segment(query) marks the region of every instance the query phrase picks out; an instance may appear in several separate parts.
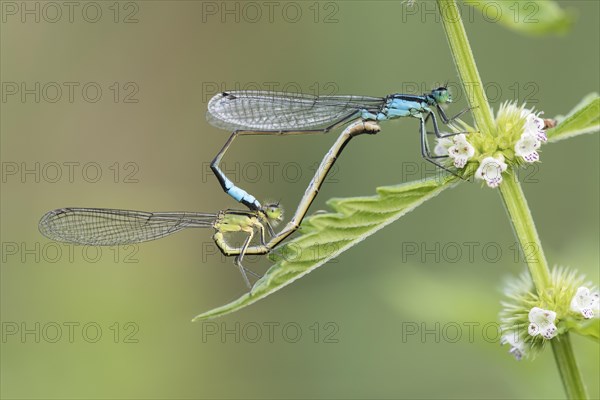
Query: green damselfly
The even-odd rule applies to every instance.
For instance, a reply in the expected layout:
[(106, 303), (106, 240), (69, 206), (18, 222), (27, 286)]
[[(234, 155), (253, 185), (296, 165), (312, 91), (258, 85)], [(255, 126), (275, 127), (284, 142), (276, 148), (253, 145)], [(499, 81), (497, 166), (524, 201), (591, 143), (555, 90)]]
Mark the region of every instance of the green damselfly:
[[(129, 245), (158, 239), (189, 228), (214, 228), (213, 240), (225, 256), (235, 256), (234, 263), (239, 269), (247, 286), (251, 287), (247, 274), (258, 275), (244, 267), (242, 263), (244, 256), (254, 237), (258, 233), (261, 245), (265, 245), (267, 241), (265, 228), (277, 223), (283, 218), (283, 212), (279, 204), (264, 204), (259, 210), (226, 210), (215, 213), (183, 212), (148, 212), (131, 210), (96, 208), (63, 208), (50, 211), (43, 216), (39, 223), (39, 229), (42, 234), (52, 240), (80, 245), (103, 246)], [(239, 232), (246, 234), (246, 239), (240, 248), (230, 246), (224, 235)]]

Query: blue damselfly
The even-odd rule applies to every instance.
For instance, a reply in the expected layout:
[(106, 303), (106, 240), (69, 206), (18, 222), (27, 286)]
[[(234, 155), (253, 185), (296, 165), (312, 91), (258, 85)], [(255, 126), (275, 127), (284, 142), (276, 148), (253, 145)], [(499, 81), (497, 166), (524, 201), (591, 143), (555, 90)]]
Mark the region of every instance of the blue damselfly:
[(405, 117), (417, 118), (420, 122), (421, 154), (426, 160), (447, 171), (456, 174), (435, 160), (449, 156), (433, 155), (428, 146), (426, 124), (431, 119), (435, 136), (441, 138), (467, 132), (442, 133), (439, 128), (436, 112), (445, 125), (449, 125), (469, 109), (465, 109), (452, 117), (448, 117), (441, 106), (453, 101), (447, 87), (443, 86), (421, 95), (394, 94), (384, 97), (352, 96), (315, 96), (311, 95), (262, 91), (232, 91), (219, 93), (210, 100), (208, 106), (207, 119), (213, 126), (233, 132), (211, 164), (211, 168), (226, 193), (252, 210), (260, 209), (261, 205), (254, 196), (234, 184), (222, 171), (219, 166), (224, 155), (238, 136), (251, 135), (293, 135), (326, 133), (339, 126), (349, 124), (323, 158), (292, 219), (280, 233), (273, 235), (267, 246), (257, 246), (247, 250), (255, 254), (264, 254), (282, 241), (297, 229), (315, 198), (327, 174), (348, 143), (353, 137), (363, 134), (375, 134), (380, 131), (379, 122)]

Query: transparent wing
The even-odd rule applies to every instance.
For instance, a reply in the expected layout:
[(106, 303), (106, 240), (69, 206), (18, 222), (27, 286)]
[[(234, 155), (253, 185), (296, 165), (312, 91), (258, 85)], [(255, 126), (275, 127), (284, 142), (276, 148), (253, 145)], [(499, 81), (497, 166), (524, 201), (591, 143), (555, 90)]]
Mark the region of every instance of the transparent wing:
[(216, 218), (216, 214), (210, 214), (187, 212), (158, 212), (154, 213), (141, 211), (94, 208), (64, 208), (51, 211), (43, 216), (39, 223), (39, 230), (45, 236), (53, 240), (77, 244), (106, 246), (132, 244), (157, 239), (179, 231), (186, 228), (200, 228), (211, 227)]
[(286, 93), (263, 91), (230, 91), (215, 95), (208, 103), (207, 119), (213, 126), (231, 131), (238, 130), (249, 130), (266, 131), (315, 129), (328, 126), (364, 109), (373, 112), (377, 112), (385, 102), (385, 98), (358, 96), (316, 96), (304, 94)]

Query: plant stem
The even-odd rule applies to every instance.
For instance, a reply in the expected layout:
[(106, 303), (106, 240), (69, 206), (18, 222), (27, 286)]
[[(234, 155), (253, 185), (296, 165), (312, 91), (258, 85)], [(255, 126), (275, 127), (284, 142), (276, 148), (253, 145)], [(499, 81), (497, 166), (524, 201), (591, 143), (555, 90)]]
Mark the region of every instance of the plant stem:
[[(436, 0), (439, 9), (452, 54), (466, 94), (468, 85), (472, 86), (473, 94), (467, 98), (471, 107), (477, 107), (472, 110), (477, 125), (483, 134), (491, 134), (495, 131), (493, 115), (484, 91), (483, 86), (468, 40), (457, 5), (455, 0)], [(515, 233), (520, 243), (523, 253), (527, 255), (526, 261), (538, 294), (542, 292), (551, 284), (550, 271), (535, 226), (522, 189), (515, 175), (511, 174), (509, 178), (504, 180), (500, 186), (500, 192)], [(587, 395), (572, 349), (569, 335), (565, 333), (551, 343), (555, 358), (567, 396), (571, 399), (587, 399)], [(535, 250), (531, 255), (530, 249)]]
[(516, 175), (512, 175), (507, 179), (503, 180), (500, 189), (501, 196), (511, 221), (515, 235), (519, 241), (522, 250), (535, 286), (538, 293), (541, 292), (549, 286), (551, 281), (550, 272), (532, 216), (523, 192)]
[(485, 134), (492, 134), (494, 126), (494, 119), (484, 89), (462, 21), (458, 7), (455, 0), (437, 0), (438, 7), (454, 61), (458, 71), (468, 101), (478, 128)]
[[(553, 340), (552, 342), (552, 346), (556, 362), (559, 367), (561, 378), (569, 399), (587, 399), (588, 395), (584, 384), (581, 378), (571, 344), (569, 333), (567, 332), (562, 334), (557, 341)], [(560, 368), (561, 364), (562, 365), (567, 367)]]
[[(550, 272), (548, 266), (534, 222), (522, 189), (514, 174), (500, 184), (500, 192), (515, 233), (519, 241), (536, 289), (538, 293), (542, 292), (551, 284)], [(565, 390), (569, 399), (588, 399), (587, 393), (577, 364), (573, 353), (570, 338), (567, 332), (558, 338), (551, 341), (554, 355)]]

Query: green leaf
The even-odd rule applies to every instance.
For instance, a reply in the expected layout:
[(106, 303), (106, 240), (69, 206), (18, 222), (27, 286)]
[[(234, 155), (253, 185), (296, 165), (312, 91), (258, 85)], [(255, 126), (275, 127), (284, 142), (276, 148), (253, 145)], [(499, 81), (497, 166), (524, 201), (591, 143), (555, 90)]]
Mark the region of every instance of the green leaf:
[(377, 196), (336, 199), (329, 200), (328, 204), (336, 212), (330, 213), (319, 213), (305, 219), (302, 225), (301, 235), (271, 253), (271, 257), (278, 260), (254, 286), (251, 291), (230, 303), (203, 313), (195, 317), (193, 321), (218, 317), (241, 309), (273, 293), (312, 271), (399, 218), (455, 183), (459, 179), (454, 177), (434, 178), (399, 185), (377, 188)]
[(498, 22), (510, 29), (522, 33), (532, 35), (544, 35), (552, 33), (562, 34), (568, 31), (572, 25), (575, 19), (573, 13), (569, 10), (563, 10), (555, 1), (545, 0), (506, 1), (488, 0), (465, 0), (464, 4), (472, 6), (481, 10), (486, 21), (494, 22)]
[(555, 142), (575, 136), (583, 134), (596, 132), (600, 130), (600, 98), (597, 93), (593, 93), (586, 96), (566, 117), (558, 116), (556, 118), (559, 122), (557, 126), (547, 131), (547, 136), (550, 142)]
[(600, 341), (600, 321), (597, 317), (583, 322), (579, 321), (567, 321), (567, 326), (575, 332), (588, 337), (596, 341), (596, 342)]

